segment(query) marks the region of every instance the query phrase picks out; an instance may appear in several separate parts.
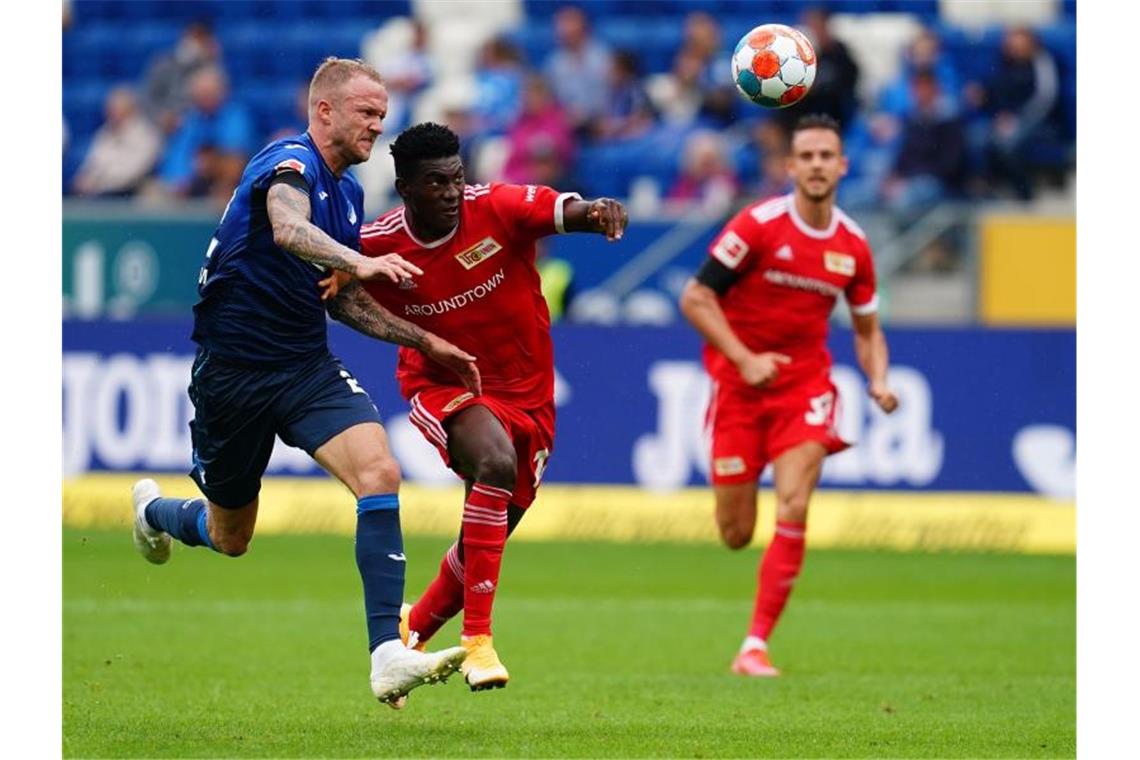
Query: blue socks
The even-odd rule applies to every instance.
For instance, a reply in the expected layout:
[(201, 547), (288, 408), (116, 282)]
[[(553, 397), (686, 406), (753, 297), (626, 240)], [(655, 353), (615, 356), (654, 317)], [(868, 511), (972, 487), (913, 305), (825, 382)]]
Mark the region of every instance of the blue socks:
[(146, 520), (151, 527), (165, 532), (187, 546), (205, 546), (214, 551), (207, 529), (207, 502), (203, 499), (184, 499), (160, 497), (146, 506), (144, 513)]
[(363, 584), (370, 652), (382, 643), (399, 639), (399, 614), (403, 599), (406, 563), (404, 555), (397, 493), (364, 496), (358, 501), (355, 549), (356, 560)]

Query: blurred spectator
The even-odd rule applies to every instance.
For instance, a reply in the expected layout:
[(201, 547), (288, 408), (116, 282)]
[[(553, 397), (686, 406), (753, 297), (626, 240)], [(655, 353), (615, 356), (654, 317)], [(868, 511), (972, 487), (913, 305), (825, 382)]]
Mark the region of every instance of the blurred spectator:
[(732, 82), (730, 52), (722, 49), (722, 38), (720, 26), (712, 15), (702, 11), (696, 11), (685, 17), (683, 46), (697, 56), (701, 61), (700, 83), (703, 97), (700, 114), (718, 127), (725, 127), (732, 124), (741, 101)]
[(178, 126), (181, 114), (190, 104), (189, 83), (194, 73), (204, 67), (219, 64), (221, 56), (221, 47), (209, 26), (203, 22), (193, 22), (186, 27), (179, 39), (174, 50), (158, 58), (146, 71), (142, 91), (142, 105), (145, 112), (160, 128), (166, 134), (171, 134)]
[(509, 153), (504, 168), (504, 181), (523, 184), (534, 183), (551, 185), (564, 189), (564, 181), (573, 158), (575, 146), (573, 132), (569, 121), (542, 76), (532, 75), (525, 82), (520, 115), (508, 132)]
[(962, 83), (955, 65), (942, 51), (940, 38), (933, 30), (926, 28), (919, 33), (904, 52), (901, 70), (898, 76), (884, 87), (879, 96), (878, 109), (901, 119), (906, 117), (914, 106), (911, 80), (915, 72), (924, 70), (933, 72), (938, 82), (942, 97), (955, 107), (959, 105)]
[[(484, 134), (479, 128), (479, 121), (472, 109), (473, 96), (471, 92), (457, 89), (449, 92), (441, 101), (442, 117), (441, 123), (451, 129), (459, 138), (459, 155), (464, 165), (466, 184), (474, 184), (500, 180), (501, 166), (490, 176), (484, 176), (484, 167), (478, 159), (485, 140)], [(504, 138), (495, 138), (500, 141)]]
[(961, 191), (966, 160), (966, 138), (964, 126), (950, 102), (942, 96), (937, 76), (932, 70), (920, 70), (913, 75), (911, 85), (914, 108), (903, 124), (900, 147), (892, 174), (885, 183), (882, 194), (888, 208), (906, 214), (922, 211)]
[(992, 178), (997, 184), (1008, 183), (1020, 199), (1027, 200), (1033, 197), (1032, 173), (1040, 165), (1034, 154), (1058, 143), (1061, 135), (1059, 99), (1059, 81), (1057, 65), (1050, 53), (1042, 47), (1034, 33), (1027, 28), (1016, 27), (1009, 30), (1003, 39), (1000, 64), (984, 89), (972, 88), (968, 91), (974, 102), (981, 102), (986, 112), (992, 116), (986, 147)]
[(485, 43), (480, 53), (475, 75), (475, 97), (472, 113), (476, 130), (483, 133), (500, 134), (505, 132), (518, 116), (520, 108), (524, 70), (521, 55), (515, 46), (503, 38), (493, 38)]
[(238, 181), (253, 144), (253, 129), (250, 115), (243, 105), (230, 100), (226, 75), (219, 67), (212, 66), (196, 71), (189, 84), (191, 105), (176, 132), (171, 136), (158, 173), (163, 193), (177, 196), (210, 196), (224, 201), (228, 198)]
[(306, 132), (308, 120), (308, 95), (309, 85), (307, 81), (298, 85), (294, 95), (293, 110), (290, 120), (280, 124), (271, 132), (270, 141)]
[(140, 113), (135, 93), (129, 87), (119, 86), (111, 90), (105, 102), (105, 121), (97, 131), (73, 182), (73, 192), (83, 196), (123, 196), (133, 194), (155, 166), (162, 147), (162, 138), (157, 128)]
[(859, 76), (859, 69), (845, 44), (833, 36), (830, 30), (830, 12), (824, 8), (811, 8), (802, 13), (802, 22), (817, 54), (816, 78), (807, 96), (797, 106), (779, 111), (778, 116), (789, 131), (800, 116), (809, 113), (824, 113), (835, 118), (845, 130), (858, 108), (856, 92)]
[(758, 159), (758, 177), (753, 194), (755, 200), (785, 194), (791, 191), (791, 182), (787, 175), (786, 161), (789, 149), (788, 136), (779, 122), (774, 119), (766, 119), (756, 123), (752, 130), (753, 155)]
[(607, 81), (610, 69), (610, 54), (606, 47), (592, 38), (586, 16), (580, 8), (569, 6), (559, 10), (554, 18), (557, 47), (545, 61), (544, 72), (557, 100), (566, 111), (574, 131), (589, 132), (591, 122), (603, 114), (606, 104)]
[(681, 172), (667, 196), (667, 202), (701, 208), (710, 214), (722, 214), (728, 211), (737, 193), (739, 185), (733, 168), (727, 159), (724, 139), (718, 132), (702, 130), (693, 133), (687, 140), (684, 148)]
[(647, 83), (647, 91), (652, 104), (664, 122), (675, 125), (690, 125), (697, 119), (704, 101), (704, 92), (701, 82), (701, 76), (703, 63), (699, 54), (690, 48), (684, 47), (675, 56), (672, 71), (652, 76)]
[(613, 55), (609, 80), (608, 100), (605, 112), (595, 124), (594, 137), (601, 140), (633, 138), (645, 133), (655, 122), (655, 112), (641, 81), (637, 56), (631, 51), (620, 51)]
[(881, 111), (865, 115), (858, 115), (851, 123), (844, 137), (844, 148), (850, 162), (847, 176), (839, 187), (839, 201), (842, 207), (850, 211), (866, 211), (879, 209), (881, 202), (881, 190), (894, 168), (903, 126), (898, 117)]
[(424, 23), (414, 19), (411, 24), (412, 36), (410, 48), (389, 57), (384, 57), (375, 62), (377, 71), (383, 76), (388, 94), (388, 111), (384, 123), (385, 130), (394, 134), (410, 126), (416, 98), (430, 85), (433, 76), (430, 56), (428, 50), (428, 33)]
[(772, 153), (761, 156), (760, 165), (760, 176), (756, 185), (754, 196), (756, 200), (788, 194), (792, 191), (793, 185), (787, 174), (787, 153), (781, 154)]

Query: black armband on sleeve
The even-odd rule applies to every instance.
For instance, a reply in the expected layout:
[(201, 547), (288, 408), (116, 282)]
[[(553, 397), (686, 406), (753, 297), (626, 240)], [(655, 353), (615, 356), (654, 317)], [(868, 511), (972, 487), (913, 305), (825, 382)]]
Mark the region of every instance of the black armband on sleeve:
[(741, 274), (727, 267), (716, 259), (711, 257), (706, 259), (704, 263), (695, 276), (696, 281), (710, 288), (721, 297), (737, 282)]
[(308, 183), (301, 173), (292, 170), (284, 169), (278, 171), (272, 178), (270, 182), (270, 187), (277, 184), (285, 184), (295, 188), (303, 192), (307, 195), (310, 189)]

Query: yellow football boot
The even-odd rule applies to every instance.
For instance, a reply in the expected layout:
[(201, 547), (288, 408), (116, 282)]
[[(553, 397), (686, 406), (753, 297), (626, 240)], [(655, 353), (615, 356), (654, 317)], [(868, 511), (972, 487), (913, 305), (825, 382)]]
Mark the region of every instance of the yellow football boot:
[(477, 635), (469, 637), (465, 636), (461, 637), (461, 646), (466, 649), (468, 654), (461, 667), (465, 679), (472, 691), (477, 691), (505, 687), (509, 680), (509, 673), (500, 660), (493, 646), (491, 635)]

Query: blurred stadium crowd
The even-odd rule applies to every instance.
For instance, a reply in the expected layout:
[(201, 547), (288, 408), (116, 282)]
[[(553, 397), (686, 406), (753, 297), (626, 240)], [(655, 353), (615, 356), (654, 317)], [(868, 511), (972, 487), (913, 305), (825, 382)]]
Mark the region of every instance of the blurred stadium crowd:
[[(844, 125), (852, 168), (839, 200), (848, 210), (886, 209), (906, 217), (946, 200), (1031, 200), (1047, 186), (1065, 187), (1075, 167), (1075, 2), (955, 3), (932, 0), (842, 0), (811, 6), (789, 0), (596, 0), (577, 3), (508, 0), (455, 2), (358, 0), (135, 2), (124, 0), (74, 0), (65, 4), (63, 40), (64, 190), (69, 196), (134, 197), (158, 203), (200, 197), (226, 202), (247, 159), (269, 139), (304, 129), (307, 77), (325, 55), (362, 57), (385, 74), (391, 97), (385, 139), (414, 122), (430, 119), (446, 122), (461, 135), (471, 181), (541, 182), (585, 194), (627, 197), (635, 214), (694, 211), (718, 216), (744, 200), (785, 190), (782, 164), (790, 124), (804, 111), (827, 111)], [(820, 60), (817, 81), (804, 104), (769, 113), (736, 95), (728, 65), (735, 42), (754, 25), (769, 22), (796, 24), (812, 38)], [(392, 163), (383, 144), (359, 173), (374, 212), (391, 200)]]

